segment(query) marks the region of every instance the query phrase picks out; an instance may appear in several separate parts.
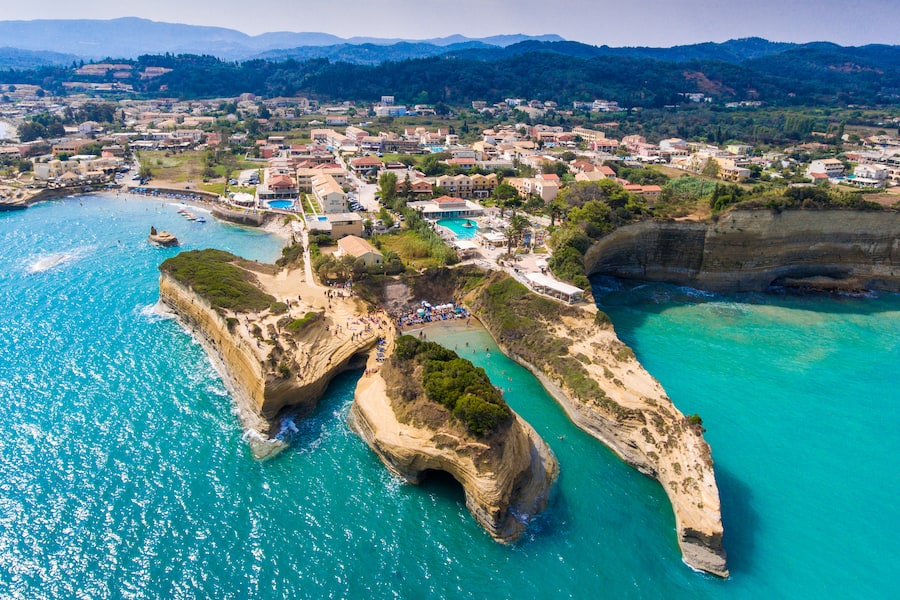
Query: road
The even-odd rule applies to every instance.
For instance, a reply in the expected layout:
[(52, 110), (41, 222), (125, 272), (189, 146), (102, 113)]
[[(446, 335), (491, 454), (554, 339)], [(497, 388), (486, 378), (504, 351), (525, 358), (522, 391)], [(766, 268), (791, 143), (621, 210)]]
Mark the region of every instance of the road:
[(354, 172), (352, 170), (340, 151), (334, 151), (337, 163), (341, 165), (348, 174), (348, 179), (357, 190), (357, 201), (368, 211), (375, 213), (379, 212), (380, 206), (375, 197), (378, 187), (376, 184), (371, 184), (367, 183)]

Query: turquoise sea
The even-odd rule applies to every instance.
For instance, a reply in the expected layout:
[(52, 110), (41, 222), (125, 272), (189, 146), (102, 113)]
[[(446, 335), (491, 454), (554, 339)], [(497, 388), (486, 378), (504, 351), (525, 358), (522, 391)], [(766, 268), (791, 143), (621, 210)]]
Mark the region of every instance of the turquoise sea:
[(549, 508), (515, 546), (498, 546), (474, 523), (454, 482), (438, 479), (413, 488), (390, 476), (366, 446), (345, 427), (357, 372), (336, 379), (312, 418), (296, 421), (290, 448), (271, 461), (255, 461), (243, 439), (226, 390), (199, 346), (171, 320), (156, 314), (158, 263), (179, 250), (151, 248), (144, 240), (151, 224), (178, 235), (186, 249), (215, 246), (258, 260), (273, 260), (281, 242), (261, 233), (221, 224), (187, 222), (163, 201), (99, 195), (44, 203), (23, 212), (0, 214), (0, 572), (0, 597), (47, 598), (485, 598), (870, 598), (898, 596), (895, 565), (900, 556), (897, 459), (900, 406), (894, 373), (900, 357), (900, 300), (895, 296), (861, 299), (770, 297), (722, 298), (664, 286), (624, 287), (614, 282), (598, 282), (598, 295), (620, 332), (684, 412), (702, 414), (717, 465), (733, 577), (724, 581), (693, 572), (680, 561), (670, 506), (658, 485), (627, 467), (593, 439), (575, 429), (530, 375), (502, 356), (484, 332), (445, 332), (442, 341), (486, 368), (511, 405), (535, 426), (556, 452), (563, 472)]

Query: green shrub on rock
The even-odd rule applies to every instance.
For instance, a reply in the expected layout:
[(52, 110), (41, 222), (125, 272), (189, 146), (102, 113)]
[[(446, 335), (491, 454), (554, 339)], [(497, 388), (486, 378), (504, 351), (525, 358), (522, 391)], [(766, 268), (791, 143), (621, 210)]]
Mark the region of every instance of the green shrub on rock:
[(497, 388), (492, 385), (485, 371), (459, 356), (453, 351), (433, 342), (421, 341), (405, 334), (397, 339), (392, 357), (398, 363), (397, 367), (404, 373), (412, 373), (416, 365), (422, 366), (422, 382), (427, 400), (445, 406), (466, 428), (473, 435), (480, 437), (488, 436), (510, 421), (512, 414)]

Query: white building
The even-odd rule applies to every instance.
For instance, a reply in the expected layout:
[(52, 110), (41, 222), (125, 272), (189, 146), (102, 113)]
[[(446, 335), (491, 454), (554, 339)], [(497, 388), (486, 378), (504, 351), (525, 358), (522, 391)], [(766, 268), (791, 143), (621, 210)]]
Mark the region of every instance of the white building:
[(347, 213), (347, 204), (346, 195), (341, 187), (331, 175), (324, 174), (313, 177), (312, 182), (312, 192), (321, 212), (326, 214), (333, 213)]
[(828, 159), (821, 159), (812, 161), (809, 166), (806, 173), (810, 178), (814, 174), (824, 174), (830, 179), (841, 177), (843, 175), (844, 167), (842, 162), (837, 159), (832, 158)]

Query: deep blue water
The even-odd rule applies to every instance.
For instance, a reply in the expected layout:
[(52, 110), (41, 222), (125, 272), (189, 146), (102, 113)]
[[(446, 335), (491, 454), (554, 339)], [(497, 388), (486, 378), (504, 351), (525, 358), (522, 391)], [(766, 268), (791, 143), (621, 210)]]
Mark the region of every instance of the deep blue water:
[(556, 452), (563, 472), (550, 506), (521, 542), (509, 547), (494, 543), (467, 513), (459, 487), (441, 480), (413, 488), (392, 477), (344, 423), (358, 373), (336, 379), (313, 416), (300, 422), (290, 449), (265, 463), (252, 459), (223, 385), (199, 346), (172, 321), (155, 314), (159, 262), (179, 250), (151, 248), (144, 240), (151, 224), (176, 234), (186, 249), (214, 246), (263, 261), (276, 257), (281, 243), (264, 234), (218, 223), (191, 224), (159, 200), (94, 196), (47, 203), (0, 218), (0, 597), (259, 598), (484, 598), (627, 598), (890, 597), (895, 590), (897, 507), (898, 394), (892, 380), (898, 356), (900, 302), (894, 297), (864, 300), (728, 299), (684, 294), (673, 288), (614, 289), (601, 297), (625, 338), (683, 411), (702, 414), (717, 463), (733, 577), (725, 582), (693, 572), (680, 562), (670, 506), (658, 485), (625, 466), (599, 443), (574, 428), (532, 377), (500, 354), (485, 333), (446, 333), (444, 342), (486, 368), (514, 408), (533, 424)]

